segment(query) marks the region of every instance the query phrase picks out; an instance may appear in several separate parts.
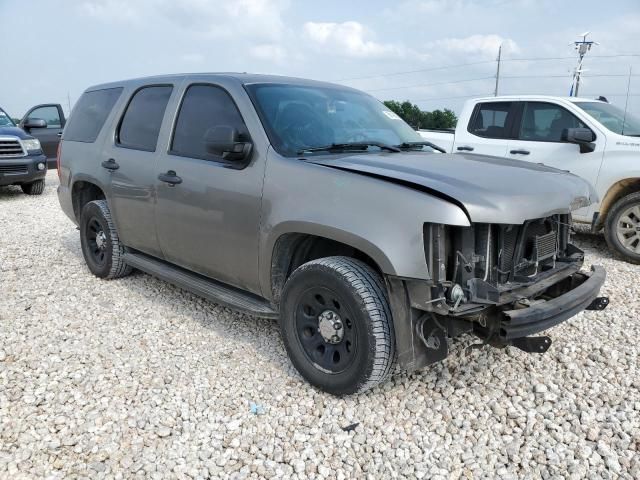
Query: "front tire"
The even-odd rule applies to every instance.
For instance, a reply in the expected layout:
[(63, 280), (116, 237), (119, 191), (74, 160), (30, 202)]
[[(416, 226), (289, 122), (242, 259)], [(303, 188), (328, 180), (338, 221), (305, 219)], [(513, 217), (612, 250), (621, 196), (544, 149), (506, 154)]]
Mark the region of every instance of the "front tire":
[(90, 271), (98, 277), (108, 279), (120, 278), (131, 273), (132, 268), (123, 261), (125, 251), (124, 247), (120, 241), (107, 204), (106, 200), (97, 200), (86, 203), (82, 210), (80, 221), (80, 234), (82, 251), (86, 263)]
[(614, 204), (608, 213), (605, 222), (605, 238), (610, 248), (619, 256), (623, 259), (631, 263), (640, 264), (640, 192), (624, 196)]
[(30, 183), (21, 184), (21, 188), (24, 193), (28, 195), (41, 195), (44, 191), (45, 186), (45, 182), (44, 178)]
[(284, 288), (281, 306), (280, 327), (283, 340), (289, 356), (294, 366), (303, 377), (313, 385), (334, 395), (346, 395), (365, 391), (384, 381), (391, 372), (395, 358), (395, 343), (391, 315), (385, 287), (379, 274), (362, 262), (348, 257), (328, 257), (305, 263), (292, 273)]

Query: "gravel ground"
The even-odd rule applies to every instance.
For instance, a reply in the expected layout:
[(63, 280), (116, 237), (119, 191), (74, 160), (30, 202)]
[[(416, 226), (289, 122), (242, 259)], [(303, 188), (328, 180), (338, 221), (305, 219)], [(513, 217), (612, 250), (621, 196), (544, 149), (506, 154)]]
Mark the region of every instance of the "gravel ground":
[[(587, 312), (550, 331), (555, 343), (545, 356), (529, 355), (512, 348), (502, 351), (487, 348), (464, 354), (470, 339), (456, 344), (446, 361), (411, 374), (402, 374), (364, 395), (338, 399), (314, 390), (300, 378), (286, 357), (276, 323), (234, 313), (139, 272), (119, 281), (102, 281), (90, 275), (83, 262), (77, 231), (60, 210), (55, 193), (58, 177), (50, 171), (44, 196), (27, 197), (16, 187), (0, 189), (0, 477), (181, 478), (236, 477), (349, 478), (353, 477), (482, 478), (640, 478), (640, 378), (638, 364), (640, 268), (611, 258), (601, 237), (580, 233), (575, 241), (587, 251), (587, 261), (604, 265), (609, 275), (603, 292), (611, 297), (611, 306), (602, 313)], [(342, 429), (357, 424), (351, 432)]]

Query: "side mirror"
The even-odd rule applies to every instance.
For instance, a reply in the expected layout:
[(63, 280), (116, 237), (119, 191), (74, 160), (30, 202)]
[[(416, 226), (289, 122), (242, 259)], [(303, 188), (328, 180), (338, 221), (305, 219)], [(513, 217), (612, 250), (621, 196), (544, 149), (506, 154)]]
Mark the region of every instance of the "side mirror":
[(248, 158), (252, 149), (252, 143), (249, 141), (242, 141), (241, 136), (237, 129), (233, 127), (224, 125), (226, 126), (217, 126), (210, 129), (206, 132), (204, 140), (206, 145), (207, 152), (213, 155), (220, 156), (225, 160), (234, 161), (241, 161)]
[(27, 118), (22, 125), (22, 128), (27, 131), (31, 129), (38, 128), (47, 128), (47, 123), (45, 120), (37, 118)]
[(563, 131), (562, 136), (562, 140), (570, 143), (574, 143), (580, 145), (580, 152), (583, 153), (593, 152), (596, 146), (592, 143), (595, 139), (595, 135), (589, 128), (568, 128)]

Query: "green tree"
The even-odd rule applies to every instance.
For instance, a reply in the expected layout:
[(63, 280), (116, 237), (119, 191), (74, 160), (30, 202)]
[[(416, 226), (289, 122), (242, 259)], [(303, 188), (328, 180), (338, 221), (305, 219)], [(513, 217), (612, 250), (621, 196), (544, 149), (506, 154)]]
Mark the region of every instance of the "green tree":
[(388, 101), (384, 101), (385, 106), (398, 115), (411, 126), (416, 129), (435, 128), (441, 129), (446, 128), (455, 128), (457, 121), (457, 117), (453, 111), (445, 108), (444, 110), (436, 110), (429, 112), (420, 110), (418, 106), (408, 101), (400, 102), (393, 100)]

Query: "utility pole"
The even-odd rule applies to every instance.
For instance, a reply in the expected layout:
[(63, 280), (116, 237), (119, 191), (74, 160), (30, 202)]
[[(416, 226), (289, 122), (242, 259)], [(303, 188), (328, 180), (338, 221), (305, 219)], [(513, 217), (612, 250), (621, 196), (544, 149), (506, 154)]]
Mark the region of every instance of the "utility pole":
[(627, 89), (626, 96), (624, 112), (622, 129), (621, 133), (624, 134), (624, 130), (626, 122), (626, 117), (628, 108), (628, 104), (630, 93), (630, 88), (632, 73), (632, 66), (629, 66), (629, 73)]
[(497, 61), (496, 81), (495, 82), (494, 96), (498, 97), (499, 82), (500, 72), (501, 54), (502, 44), (500, 44), (498, 52)]
[(67, 95), (68, 111), (68, 115), (70, 115), (71, 111), (71, 109), (70, 94), (68, 90)]
[(575, 70), (570, 95), (571, 96), (577, 97), (579, 93), (580, 80), (582, 69), (583, 60), (586, 54), (591, 48), (594, 44), (599, 45), (597, 42), (591, 41), (587, 41), (587, 37), (591, 32), (586, 32), (578, 36), (583, 38), (582, 40), (573, 42), (575, 50), (577, 51), (579, 56), (578, 60), (578, 64)]

